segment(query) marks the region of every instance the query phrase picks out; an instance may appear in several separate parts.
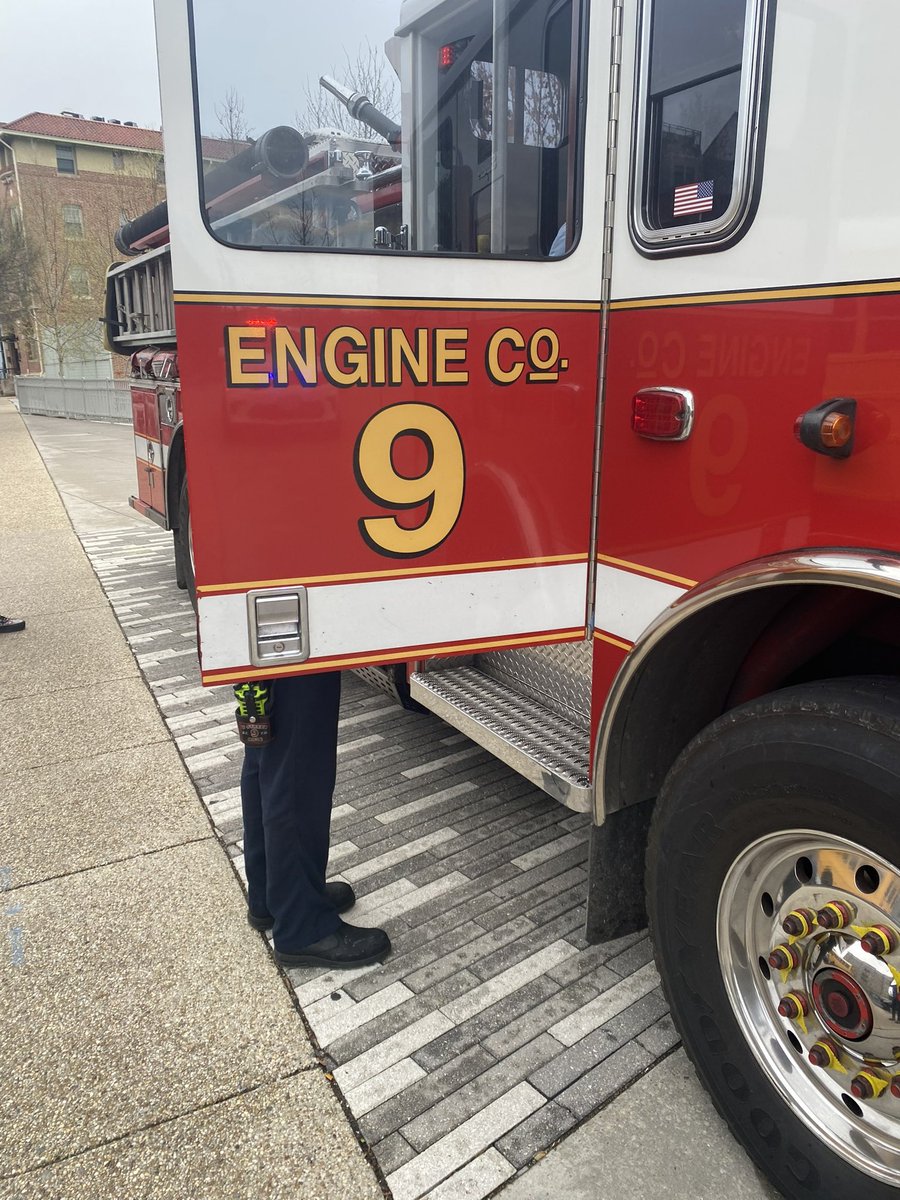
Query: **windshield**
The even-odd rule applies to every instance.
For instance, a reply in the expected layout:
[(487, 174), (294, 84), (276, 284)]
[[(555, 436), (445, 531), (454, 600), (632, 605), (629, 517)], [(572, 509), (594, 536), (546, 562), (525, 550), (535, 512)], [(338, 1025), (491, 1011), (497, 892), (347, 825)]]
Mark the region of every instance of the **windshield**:
[[(549, 259), (567, 253), (575, 236), (576, 60), (573, 0), (348, 0), (315, 8), (277, 2), (267, 6), (265, 37), (235, 0), (193, 0), (193, 26), (204, 205), (209, 228), (217, 238), (240, 247), (483, 255)], [(505, 114), (495, 100), (497, 79), (505, 79)]]

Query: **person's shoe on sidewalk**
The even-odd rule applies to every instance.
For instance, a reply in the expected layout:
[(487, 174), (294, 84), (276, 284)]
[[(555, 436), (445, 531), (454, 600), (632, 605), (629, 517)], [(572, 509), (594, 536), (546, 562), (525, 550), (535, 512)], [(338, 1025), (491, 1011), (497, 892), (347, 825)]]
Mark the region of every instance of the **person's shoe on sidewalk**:
[(377, 928), (360, 928), (349, 925), (341, 921), (337, 931), (315, 943), (295, 951), (285, 951), (275, 948), (275, 956), (281, 965), (287, 968), (318, 966), (334, 968), (355, 968), (382, 961), (391, 951), (391, 942), (386, 932)]
[(25, 629), (25, 619), (15, 619), (0, 615), (0, 633), (21, 631)]
[[(326, 896), (339, 915), (351, 909), (357, 900), (352, 888), (348, 883), (339, 880), (325, 883)], [(268, 931), (273, 927), (274, 919), (270, 914), (255, 914), (248, 909), (247, 919), (252, 928), (260, 932)]]

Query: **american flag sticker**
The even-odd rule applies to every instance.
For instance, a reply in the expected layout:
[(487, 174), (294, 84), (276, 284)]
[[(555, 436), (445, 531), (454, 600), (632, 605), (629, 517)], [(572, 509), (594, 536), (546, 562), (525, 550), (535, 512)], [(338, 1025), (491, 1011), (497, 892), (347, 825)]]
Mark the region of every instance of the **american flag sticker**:
[(677, 216), (708, 211), (713, 208), (713, 202), (714, 180), (707, 180), (681, 186), (674, 189), (674, 196), (673, 215)]

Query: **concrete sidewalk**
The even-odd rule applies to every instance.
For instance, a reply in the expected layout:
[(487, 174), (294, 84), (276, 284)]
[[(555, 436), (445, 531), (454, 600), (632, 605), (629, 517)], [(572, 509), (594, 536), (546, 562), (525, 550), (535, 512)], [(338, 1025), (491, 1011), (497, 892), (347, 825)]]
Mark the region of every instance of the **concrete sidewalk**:
[(83, 1196), (99, 1199), (327, 1197), (367, 1200), (383, 1193), (317, 1060), (294, 1001), (259, 937), (245, 923), (243, 894), (33, 444), (13, 406), (0, 400), (0, 612), (27, 618), (26, 632), (0, 636), (0, 887), (3, 891), (0, 994), (0, 1200)]

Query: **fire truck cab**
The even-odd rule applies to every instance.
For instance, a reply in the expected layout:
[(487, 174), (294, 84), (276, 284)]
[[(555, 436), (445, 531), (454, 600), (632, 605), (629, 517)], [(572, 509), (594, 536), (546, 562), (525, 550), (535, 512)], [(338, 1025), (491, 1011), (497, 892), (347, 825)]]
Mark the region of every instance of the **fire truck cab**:
[[(210, 685), (329, 669), (358, 669), (445, 718), (567, 806), (594, 814), (588, 932), (598, 939), (642, 922), (645, 848), (647, 908), (667, 995), (692, 1060), (738, 1138), (785, 1196), (841, 1199), (900, 1195), (900, 823), (900, 396), (900, 161), (885, 135), (900, 9), (889, 0), (855, 6), (833, 0), (347, 0), (325, 12), (277, 1), (255, 16), (231, 0), (156, 0), (169, 202), (121, 232), (121, 249), (138, 256), (111, 269), (107, 317), (111, 345), (133, 353), (140, 508), (175, 531), (179, 578), (196, 589), (203, 682)], [(225, 163), (205, 163), (204, 145), (229, 94), (258, 135)]]

